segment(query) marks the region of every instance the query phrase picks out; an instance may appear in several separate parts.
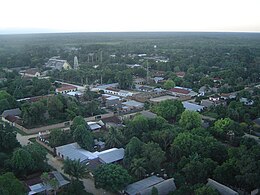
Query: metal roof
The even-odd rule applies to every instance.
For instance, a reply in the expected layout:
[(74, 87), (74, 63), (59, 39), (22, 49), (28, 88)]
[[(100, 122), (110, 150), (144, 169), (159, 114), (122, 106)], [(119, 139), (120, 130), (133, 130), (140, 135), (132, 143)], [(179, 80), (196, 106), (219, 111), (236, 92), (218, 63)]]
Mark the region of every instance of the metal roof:
[(123, 102), (122, 104), (126, 106), (137, 107), (143, 107), (144, 105), (144, 103), (139, 102), (132, 100), (131, 101)]
[(108, 164), (114, 162), (121, 160), (124, 158), (124, 150), (123, 148), (117, 149), (119, 148), (114, 148), (107, 150), (100, 152), (99, 152), (98, 156), (101, 162)]
[(153, 176), (146, 178), (137, 182), (131, 184), (126, 187), (124, 191), (129, 195), (135, 195), (148, 188), (152, 186), (152, 187), (157, 184), (163, 181), (164, 181), (164, 179), (156, 176)]
[(208, 181), (207, 185), (215, 189), (222, 195), (238, 195), (238, 193), (230, 188), (224, 185), (217, 182), (216, 181), (209, 178)]
[(19, 108), (15, 108), (15, 109), (4, 110), (2, 114), (1, 114), (5, 119), (5, 117), (10, 115), (14, 116), (18, 116), (21, 115), (21, 110)]
[(152, 192), (152, 188), (154, 187), (158, 190), (158, 194), (161, 195), (165, 195), (169, 194), (169, 192), (176, 190), (176, 186), (174, 182), (174, 180), (172, 177), (171, 179), (165, 180), (159, 183), (144, 190), (140, 192), (140, 195), (150, 195)]
[(203, 106), (192, 103), (188, 102), (189, 101), (186, 101), (182, 102), (183, 105), (186, 110), (193, 111), (200, 111), (205, 107)]

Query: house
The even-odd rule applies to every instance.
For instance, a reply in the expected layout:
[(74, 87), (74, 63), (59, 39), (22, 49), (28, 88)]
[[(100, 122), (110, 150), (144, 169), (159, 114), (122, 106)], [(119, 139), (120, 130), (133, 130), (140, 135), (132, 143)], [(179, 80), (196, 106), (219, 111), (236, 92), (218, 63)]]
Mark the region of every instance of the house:
[(211, 96), (207, 99), (205, 99), (201, 100), (201, 105), (207, 108), (213, 106), (224, 105), (224, 106), (226, 105), (226, 101), (222, 99), (219, 95), (213, 95)]
[(157, 114), (154, 113), (149, 111), (143, 110), (145, 111), (141, 111), (140, 114), (146, 118), (151, 119), (153, 119), (157, 117)]
[(20, 120), (21, 110), (18, 108), (14, 108), (16, 109), (11, 109), (3, 111), (3, 113), (1, 115), (2, 121), (6, 122), (13, 126), (14, 126), (17, 121)]
[(40, 77), (41, 76), (40, 71), (36, 68), (30, 68), (32, 69), (28, 69), (24, 71), (20, 71), (20, 74), (26, 77)]
[(131, 184), (127, 186), (124, 190), (124, 194), (127, 195), (150, 195), (152, 191), (153, 187), (155, 187), (158, 191), (158, 195), (166, 195), (170, 193), (171, 192), (176, 190), (176, 186), (173, 178), (169, 179), (166, 180), (160, 177), (154, 176), (150, 176), (152, 177), (149, 177)]
[(141, 78), (136, 78), (135, 80), (134, 78), (134, 82), (133, 80), (134, 84), (140, 85), (144, 85), (146, 81), (145, 79)]
[(177, 72), (175, 73), (177, 77), (182, 78), (185, 76), (185, 72)]
[(156, 84), (160, 82), (164, 81), (164, 78), (162, 77), (154, 77), (153, 79)]
[(258, 119), (253, 120), (254, 124), (258, 127), (260, 127), (260, 118), (256, 118)]
[(240, 98), (240, 100), (239, 101), (245, 105), (250, 106), (254, 104), (254, 101), (247, 98)]
[(136, 89), (139, 91), (146, 92), (152, 92), (154, 89), (154, 87), (145, 85), (136, 85)]
[(177, 96), (188, 96), (193, 97), (197, 95), (197, 93), (193, 91), (192, 90), (192, 89), (181, 87), (175, 87), (169, 90), (169, 91), (172, 95)]
[(112, 107), (116, 108), (121, 107), (121, 101), (120, 97), (116, 96), (109, 95), (107, 94), (103, 94), (102, 97), (102, 99), (108, 109), (108, 107)]
[(187, 102), (189, 101), (186, 101), (182, 102), (182, 103), (185, 109), (191, 111), (195, 111), (199, 112), (203, 110), (204, 108), (204, 106), (198, 105), (193, 103)]
[(137, 64), (130, 64), (132, 65), (127, 65), (127, 67), (132, 68), (138, 68), (143, 67), (141, 65)]
[(149, 100), (153, 103), (159, 103), (166, 100), (174, 100), (179, 99), (177, 97), (168, 95), (164, 95), (166, 96), (163, 96), (152, 98)]
[(100, 164), (107, 164), (117, 162), (123, 159), (124, 157), (124, 149), (122, 148), (113, 148), (99, 152), (98, 151), (94, 152), (91, 152), (83, 149), (76, 143), (73, 143), (65, 145), (57, 147), (56, 148), (56, 154), (63, 159), (70, 158), (68, 159), (75, 160), (80, 160), (81, 163), (88, 163), (93, 160), (97, 160)]
[[(28, 195), (38, 194), (40, 193), (44, 193), (44, 192), (53, 190), (53, 187), (49, 184), (44, 184), (44, 183), (40, 177), (36, 178), (35, 178), (28, 180), (25, 181), (25, 182), (27, 186), (29, 191)], [(51, 179), (53, 179), (53, 178), (57, 181), (58, 185), (59, 189), (60, 188), (70, 183), (70, 182), (63, 178), (63, 176), (57, 171), (53, 171), (48, 174)]]
[(230, 188), (224, 185), (217, 182), (216, 181), (209, 178), (207, 183), (206, 185), (211, 187), (211, 188), (215, 189), (222, 195), (238, 195), (238, 193)]
[(237, 95), (236, 93), (222, 93), (221, 92), (220, 97), (225, 100), (231, 99), (235, 99)]
[(64, 70), (72, 69), (71, 65), (66, 61), (68, 60), (61, 60), (56, 58), (52, 58), (46, 63), (46, 67), (49, 68), (51, 68), (53, 70), (59, 70), (66, 69)]
[(62, 87), (56, 88), (55, 92), (58, 93), (66, 94), (67, 93), (72, 92), (76, 92), (77, 91), (77, 87), (73, 85), (63, 84), (60, 86)]
[(199, 95), (197, 96), (205, 96), (205, 94), (210, 92), (211, 90), (212, 92), (212, 89), (206, 86), (202, 86), (199, 90), (198, 93), (199, 91)]
[(144, 103), (139, 102), (132, 100), (130, 101), (124, 102), (122, 103), (123, 107), (123, 109), (128, 110), (143, 109), (144, 105)]
[(101, 129), (103, 127), (97, 122), (87, 122), (87, 124), (91, 131), (96, 131)]
[(133, 94), (132, 92), (124, 90), (120, 90), (116, 88), (118, 88), (118, 83), (113, 83), (111, 84), (102, 85), (96, 86), (97, 87), (91, 89), (91, 91), (104, 91), (104, 93), (113, 95), (117, 96), (124, 97), (132, 96)]

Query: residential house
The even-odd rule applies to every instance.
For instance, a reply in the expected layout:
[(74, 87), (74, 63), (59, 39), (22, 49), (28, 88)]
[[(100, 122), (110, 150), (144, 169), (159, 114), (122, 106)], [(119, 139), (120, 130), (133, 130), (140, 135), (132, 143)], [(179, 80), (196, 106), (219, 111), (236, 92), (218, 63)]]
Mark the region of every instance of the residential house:
[(212, 187), (211, 188), (215, 189), (222, 195), (238, 195), (238, 192), (237, 192), (226, 186), (220, 183), (219, 183), (216, 181), (209, 178), (208, 181), (209, 182), (205, 185)]
[(138, 110), (143, 109), (144, 105), (144, 103), (138, 102), (134, 100), (130, 100), (132, 101), (123, 102), (122, 104), (123, 106), (122, 108), (127, 111), (134, 110)]
[(20, 117), (19, 117), (21, 114), (22, 113), (20, 109), (18, 108), (14, 108), (16, 109), (11, 109), (3, 111), (3, 113), (1, 115), (2, 121), (9, 123), (10, 125), (14, 126), (14, 123), (18, 121), (19, 119), (20, 121)]
[(20, 74), (26, 77), (40, 77), (41, 76), (40, 71), (36, 68), (30, 68), (32, 69), (28, 69), (24, 71), (20, 71)]
[(222, 93), (221, 92), (220, 97), (225, 100), (231, 99), (235, 99), (237, 95), (236, 93)]
[(206, 86), (202, 86), (199, 90), (199, 95), (197, 96), (205, 96), (205, 94), (211, 92), (212, 90), (210, 87)]
[(197, 95), (197, 93), (193, 91), (192, 90), (192, 89), (181, 87), (176, 86), (176, 87), (173, 88), (169, 90), (170, 93), (175, 96), (188, 96), (193, 97)]
[(102, 99), (108, 109), (110, 107), (116, 108), (116, 109), (121, 107), (121, 101), (120, 97), (116, 96), (109, 95), (107, 94), (103, 94), (102, 97)]
[(146, 81), (145, 79), (141, 78), (136, 78), (135, 80), (134, 78), (134, 82), (133, 80), (134, 84), (139, 85), (144, 85)]
[[(52, 191), (53, 189), (53, 187), (49, 184), (46, 185), (42, 180), (40, 177), (36, 177), (38, 178), (33, 178), (25, 181), (26, 186), (27, 185), (29, 193), (27, 194), (30, 195), (45, 193), (47, 191)], [(51, 179), (55, 178), (54, 179), (57, 181), (58, 187), (59, 188), (60, 188), (70, 183), (70, 182), (63, 178), (63, 176), (57, 171), (53, 171), (49, 173), (48, 174)]]
[[(92, 131), (96, 131), (101, 129), (102, 128), (102, 124), (99, 124), (99, 122), (87, 122), (87, 124), (90, 130)], [(104, 124), (103, 125), (104, 127)]]
[(199, 112), (203, 110), (204, 108), (205, 107), (197, 104), (191, 103), (187, 101), (186, 101), (182, 102), (182, 103), (185, 109), (191, 111), (195, 111)]
[(146, 85), (136, 85), (136, 89), (139, 91), (146, 92), (152, 92), (154, 89), (154, 87)]
[(153, 119), (157, 117), (157, 113), (156, 115), (155, 113), (145, 110), (141, 111), (140, 114), (146, 118), (151, 119)]
[(182, 78), (185, 76), (185, 72), (177, 72), (175, 73), (177, 77)]
[(250, 106), (254, 104), (254, 101), (247, 98), (240, 98), (240, 102), (244, 104), (245, 105)]
[(150, 176), (152, 177), (149, 177), (131, 184), (127, 186), (124, 190), (124, 194), (127, 195), (151, 195), (153, 187), (155, 187), (158, 191), (158, 195), (166, 195), (176, 190), (176, 186), (173, 178), (169, 179), (166, 180), (160, 177), (154, 176)]
[(122, 148), (113, 148), (99, 152), (98, 151), (92, 152), (83, 149), (76, 143), (72, 143), (70, 144), (65, 145), (57, 147), (56, 148), (56, 153), (60, 158), (64, 159), (68, 158), (72, 160), (80, 160), (81, 163), (85, 163), (87, 164), (92, 162), (90, 161), (99, 162), (96, 164), (108, 164), (117, 162), (123, 160), (124, 156), (124, 149)]
[(154, 97), (156, 98), (150, 98), (150, 101), (153, 103), (159, 103), (166, 100), (174, 100), (179, 99), (177, 97), (168, 95), (164, 95), (166, 96)]
[(58, 93), (66, 94), (67, 93), (72, 92), (76, 92), (77, 91), (77, 87), (73, 85), (63, 84), (60, 86), (62, 87), (56, 88), (55, 92)]
[(113, 83), (111, 84), (102, 85), (96, 86), (97, 87), (91, 89), (91, 91), (104, 91), (104, 93), (113, 95), (117, 96), (124, 97), (132, 96), (133, 94), (134, 93), (129, 91), (123, 90), (119, 90), (118, 87), (118, 83)]
[(222, 99), (221, 98), (219, 95), (213, 95), (211, 96), (207, 99), (205, 99), (201, 100), (201, 105), (207, 108), (212, 106), (225, 105), (226, 105), (226, 101)]
[(165, 80), (164, 79), (163, 77), (154, 77), (153, 79), (156, 84), (161, 82)]
[(48, 68), (51, 68), (53, 70), (59, 70), (66, 69), (64, 70), (72, 69), (71, 65), (66, 61), (68, 60), (62, 60), (54, 58), (52, 58), (46, 63), (46, 67)]

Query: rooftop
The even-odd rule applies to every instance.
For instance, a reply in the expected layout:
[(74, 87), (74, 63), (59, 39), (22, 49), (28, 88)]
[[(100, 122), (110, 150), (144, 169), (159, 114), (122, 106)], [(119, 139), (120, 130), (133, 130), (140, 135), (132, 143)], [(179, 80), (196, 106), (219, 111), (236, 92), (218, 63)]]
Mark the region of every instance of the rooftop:
[(73, 90), (78, 88), (72, 85), (62, 84), (62, 86), (61, 87), (56, 89), (59, 93), (60, 92), (68, 90)]
[(192, 103), (188, 102), (189, 101), (186, 101), (182, 102), (183, 105), (186, 110), (193, 111), (200, 111), (205, 107), (203, 106)]
[(3, 117), (6, 118), (4, 117), (11, 116), (17, 116), (21, 115), (21, 110), (19, 108), (15, 108), (15, 109), (4, 110), (2, 114), (1, 113), (2, 117)]
[(122, 104), (126, 106), (135, 107), (143, 107), (144, 105), (144, 103), (139, 102), (132, 100), (131, 101), (123, 102)]
[(208, 181), (207, 185), (213, 188), (214, 189), (215, 189), (222, 195), (238, 195), (238, 193), (230, 188), (224, 185), (217, 182), (216, 181), (209, 178)]
[(157, 102), (159, 103), (159, 102), (167, 100), (175, 100), (178, 98), (173, 96), (167, 95), (166, 96), (162, 96), (154, 98), (151, 98), (150, 101), (158, 103)]

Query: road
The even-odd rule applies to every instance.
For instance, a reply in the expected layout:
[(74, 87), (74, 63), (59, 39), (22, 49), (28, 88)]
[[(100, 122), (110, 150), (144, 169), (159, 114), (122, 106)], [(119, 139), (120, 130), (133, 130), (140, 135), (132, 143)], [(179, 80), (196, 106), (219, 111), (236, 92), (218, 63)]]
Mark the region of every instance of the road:
[[(95, 195), (105, 195), (103, 194), (110, 195), (115, 195), (112, 193), (108, 192), (103, 189), (99, 189), (95, 188), (94, 182), (92, 179), (88, 178), (84, 179), (82, 179), (86, 191), (94, 194)], [(61, 161), (54, 157), (50, 154), (48, 153), (46, 157), (47, 157), (47, 163), (55, 169), (63, 174), (67, 177), (69, 178), (69, 176), (63, 172), (62, 168), (63, 164), (62, 161)], [(26, 144), (31, 143), (29, 140), (31, 138), (37, 137), (38, 135), (39, 134), (28, 135), (24, 136), (18, 133), (17, 134), (17, 139), (20, 143), (23, 146), (28, 145)]]

